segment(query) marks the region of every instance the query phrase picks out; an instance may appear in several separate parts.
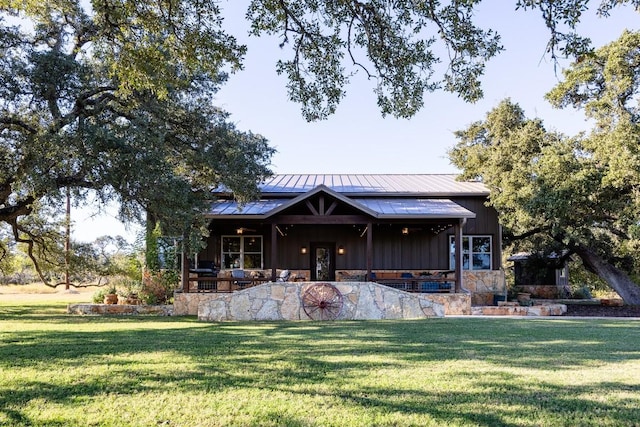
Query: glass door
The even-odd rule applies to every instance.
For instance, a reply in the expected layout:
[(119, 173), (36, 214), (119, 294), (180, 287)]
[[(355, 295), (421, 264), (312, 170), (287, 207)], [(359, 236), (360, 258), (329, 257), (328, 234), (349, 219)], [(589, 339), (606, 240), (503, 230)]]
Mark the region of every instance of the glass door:
[(310, 263), (311, 269), (311, 281), (335, 281), (335, 243), (325, 243), (311, 243), (311, 249), (310, 254), (311, 258)]

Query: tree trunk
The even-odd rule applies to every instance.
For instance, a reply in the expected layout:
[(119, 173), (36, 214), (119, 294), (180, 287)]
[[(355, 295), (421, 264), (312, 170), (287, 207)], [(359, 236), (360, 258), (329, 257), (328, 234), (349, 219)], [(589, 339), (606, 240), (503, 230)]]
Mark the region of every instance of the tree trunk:
[(607, 282), (620, 296), (626, 304), (633, 305), (640, 305), (640, 286), (633, 282), (626, 273), (605, 261), (604, 259), (593, 251), (579, 244), (577, 247), (573, 248), (575, 252), (582, 260), (585, 266)]

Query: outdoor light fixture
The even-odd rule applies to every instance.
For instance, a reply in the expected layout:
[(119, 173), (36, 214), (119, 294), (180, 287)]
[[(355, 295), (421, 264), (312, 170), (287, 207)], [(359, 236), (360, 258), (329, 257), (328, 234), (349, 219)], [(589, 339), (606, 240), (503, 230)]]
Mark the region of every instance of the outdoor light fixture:
[(403, 227), (401, 230), (402, 234), (404, 235), (408, 235), (409, 233), (409, 229), (407, 227)]
[(344, 255), (345, 253), (345, 248), (343, 246), (339, 246), (338, 249), (338, 254), (340, 255)]
[(307, 248), (306, 246), (302, 246), (300, 249), (300, 254), (306, 254), (307, 252)]
[(236, 233), (239, 235), (241, 235), (245, 232), (254, 232), (257, 230), (243, 227), (239, 227), (241, 228), (236, 229)]

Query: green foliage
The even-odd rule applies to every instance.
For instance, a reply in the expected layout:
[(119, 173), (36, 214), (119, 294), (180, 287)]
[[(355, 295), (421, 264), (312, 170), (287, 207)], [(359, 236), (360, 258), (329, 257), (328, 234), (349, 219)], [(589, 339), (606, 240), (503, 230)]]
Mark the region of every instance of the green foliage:
[[(441, 7), (438, 3), (405, 1), (393, 2), (378, 0), (367, 3), (352, 1), (337, 2), (299, 1), (271, 1), (253, 0), (249, 6), (248, 17), (252, 24), (252, 35), (274, 34), (282, 38), (281, 47), (291, 46), (291, 58), (278, 61), (277, 72), (287, 74), (289, 98), (302, 104), (302, 113), (307, 120), (323, 119), (334, 112), (345, 91), (350, 75), (358, 70), (376, 81), (375, 93), (382, 113), (406, 118), (414, 115), (423, 105), (423, 93), (441, 88), (457, 94), (467, 101), (474, 101), (482, 97), (479, 79), (483, 72), (485, 62), (501, 51), (500, 38), (494, 31), (480, 29), (473, 20), (474, 8), (480, 1), (455, 2)], [(436, 52), (446, 50), (449, 56), (448, 68), (442, 76), (434, 77), (436, 65), (442, 60)], [(439, 39), (444, 49), (437, 49)]]
[(577, 299), (591, 299), (592, 295), (589, 286), (584, 285), (580, 287), (572, 288), (571, 295), (572, 298)]
[(109, 291), (108, 293), (106, 288), (101, 288), (96, 291), (92, 296), (92, 302), (98, 304), (102, 304), (104, 300), (106, 294), (110, 293)]
[(506, 227), (505, 237), (515, 250), (522, 250), (527, 245), (552, 251), (566, 249), (579, 255), (585, 267), (603, 278), (629, 303), (640, 304), (640, 288), (629, 279), (640, 275), (640, 265), (636, 249), (640, 247), (637, 230), (640, 214), (640, 152), (637, 142), (640, 136), (640, 116), (637, 99), (640, 94), (640, 33), (625, 32), (618, 40), (578, 60), (565, 74), (565, 80), (550, 92), (548, 98), (558, 107), (573, 106), (585, 109), (587, 116), (595, 120), (595, 127), (591, 133), (572, 138), (545, 130), (541, 121), (527, 119), (520, 107), (507, 100), (488, 113), (486, 119), (456, 133), (459, 142), (450, 152), (452, 162), (463, 170), (464, 178), (480, 178), (491, 190), (490, 203), (499, 211), (501, 221)]
[(154, 223), (151, 218), (147, 218), (148, 223), (147, 226), (146, 240), (145, 261), (145, 268), (153, 272), (156, 272), (160, 270), (160, 261), (159, 240), (162, 236), (162, 231), (159, 222)]
[(146, 304), (152, 305), (161, 304), (166, 304), (171, 302), (173, 298), (173, 294), (179, 284), (179, 276), (173, 271), (158, 271), (154, 272), (146, 270), (143, 276), (142, 283), (139, 293), (140, 299)]
[[(229, 73), (241, 68), (245, 49), (223, 27), (224, 11), (218, 0), (99, 1), (83, 2), (78, 0), (20, 1), (0, 1), (0, 221), (11, 227), (11, 240), (26, 244), (25, 251), (34, 262), (49, 260), (55, 265), (60, 246), (59, 225), (52, 222), (69, 190), (78, 204), (94, 193), (101, 202), (116, 201), (121, 207), (120, 216), (123, 221), (141, 221), (150, 212), (168, 236), (184, 237), (194, 245), (207, 231), (203, 214), (212, 188), (225, 185), (241, 202), (257, 197), (257, 182), (270, 175), (270, 160), (274, 151), (262, 136), (236, 129), (228, 114), (213, 105), (216, 92)], [(424, 104), (424, 93), (442, 88), (472, 102), (483, 96), (479, 81), (486, 62), (502, 50), (498, 34), (477, 24), (475, 14), (480, 0), (442, 2), (384, 1), (252, 0), (246, 9), (252, 35), (277, 34), (290, 57), (277, 62), (277, 70), (288, 76), (289, 97), (302, 105), (302, 114), (309, 120), (322, 119), (334, 112), (352, 75), (360, 71), (377, 83), (374, 90), (382, 113), (411, 118)], [(583, 0), (516, 1), (515, 7), (540, 11), (551, 35), (549, 46), (553, 57), (557, 49), (568, 55), (589, 53), (587, 41), (572, 32), (589, 4)], [(638, 5), (637, 1), (602, 0), (599, 10), (604, 15), (620, 4)], [(633, 170), (620, 166), (617, 175), (607, 175), (613, 185), (620, 185)], [(545, 165), (573, 170), (575, 161), (569, 157), (565, 163)], [(619, 151), (615, 158), (624, 167), (629, 156)], [(621, 125), (617, 138), (629, 135)], [(43, 264), (42, 279), (51, 273)], [(588, 173), (581, 181), (597, 180)], [(580, 188), (577, 182), (565, 191)]]
[[(195, 6), (192, 2), (164, 0), (150, 4), (130, 1), (94, 3), (89, 10), (84, 2), (54, 0), (42, 7), (38, 2), (4, 2), (0, 11), (0, 131), (0, 220), (10, 227), (13, 239), (26, 245), (26, 251), (33, 261), (50, 261), (53, 266), (60, 257), (60, 227), (51, 220), (59, 213), (68, 189), (77, 203), (82, 203), (89, 194), (95, 194), (98, 201), (119, 201), (121, 220), (138, 222), (146, 212), (151, 212), (163, 225), (164, 231), (170, 235), (201, 233), (202, 213), (213, 187), (224, 184), (244, 201), (257, 196), (257, 182), (271, 173), (268, 166), (273, 151), (262, 136), (237, 130), (228, 120), (228, 114), (212, 105), (213, 94), (225, 79), (223, 68), (238, 69), (244, 49), (222, 31), (217, 2), (210, 0)], [(6, 25), (10, 15), (21, 15), (16, 25)], [(47, 266), (43, 265), (43, 278), (48, 275)]]

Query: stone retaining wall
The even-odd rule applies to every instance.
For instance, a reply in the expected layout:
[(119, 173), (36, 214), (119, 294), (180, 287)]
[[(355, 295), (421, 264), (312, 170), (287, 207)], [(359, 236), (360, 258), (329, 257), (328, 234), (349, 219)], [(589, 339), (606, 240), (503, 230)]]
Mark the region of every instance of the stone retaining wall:
[[(229, 320), (304, 320), (308, 318), (301, 305), (301, 297), (308, 287), (315, 282), (296, 283), (284, 282), (264, 284), (234, 293), (176, 293), (174, 299), (174, 311), (176, 315), (197, 315), (202, 320), (212, 321)], [(332, 284), (342, 293), (344, 302), (343, 309), (338, 319), (404, 319), (434, 317), (441, 317), (447, 314), (471, 314), (470, 294), (411, 294), (372, 282), (333, 282)]]
[(522, 306), (509, 305), (501, 306), (489, 306), (473, 307), (472, 315), (504, 316), (561, 316), (568, 311), (565, 304), (544, 304), (546, 305)]
[[(302, 283), (286, 282), (262, 284), (239, 292), (223, 294), (212, 294), (210, 299), (201, 302), (198, 307), (198, 318), (203, 321), (296, 320), (309, 320), (301, 304), (302, 296), (307, 289), (317, 283), (311, 282)], [(412, 319), (444, 316), (444, 306), (417, 294), (410, 294), (371, 282), (334, 282), (333, 284), (343, 296), (343, 308), (336, 319)]]
[(494, 295), (506, 295), (504, 272), (500, 270), (473, 271), (465, 270), (463, 273), (463, 287), (472, 294), (471, 305), (476, 306), (493, 305)]
[(69, 304), (66, 311), (70, 314), (91, 315), (145, 315), (168, 316), (172, 316), (174, 313), (173, 306), (169, 305), (137, 305), (115, 304), (92, 304), (87, 303), (83, 304)]

